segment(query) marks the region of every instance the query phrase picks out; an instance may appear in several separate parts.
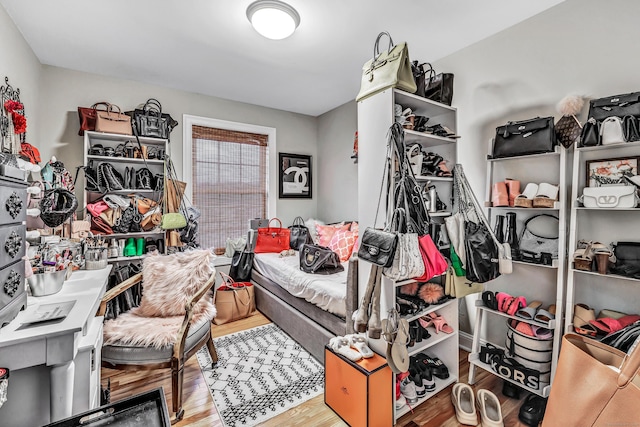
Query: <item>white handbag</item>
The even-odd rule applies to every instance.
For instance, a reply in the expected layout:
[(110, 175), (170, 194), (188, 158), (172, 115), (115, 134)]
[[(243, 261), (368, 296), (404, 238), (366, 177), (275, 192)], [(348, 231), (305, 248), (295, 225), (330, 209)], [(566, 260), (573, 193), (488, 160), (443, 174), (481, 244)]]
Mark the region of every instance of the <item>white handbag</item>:
[(638, 198), (635, 186), (619, 186), (585, 187), (583, 191), (583, 195), (577, 200), (582, 203), (584, 207), (591, 208), (635, 208), (638, 204)]
[(424, 157), (421, 150), (421, 146), (418, 144), (414, 144), (407, 148), (407, 157), (414, 175), (417, 176), (421, 176), (422, 165)]
[(616, 116), (612, 116), (605, 119), (602, 123), (600, 129), (601, 140), (601, 144), (604, 145), (619, 143), (626, 141), (624, 135), (621, 119)]
[(413, 278), (423, 276), (425, 272), (425, 268), (419, 246), (418, 235), (415, 233), (398, 233), (398, 241), (394, 257), (393, 264), (389, 267), (384, 268), (383, 274), (391, 280), (399, 281)]

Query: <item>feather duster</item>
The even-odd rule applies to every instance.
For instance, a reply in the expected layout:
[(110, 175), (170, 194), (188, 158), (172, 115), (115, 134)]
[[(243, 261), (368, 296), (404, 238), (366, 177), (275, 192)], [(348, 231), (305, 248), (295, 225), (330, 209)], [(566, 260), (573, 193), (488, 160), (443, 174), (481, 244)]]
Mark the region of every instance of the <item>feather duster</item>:
[(577, 95), (568, 95), (561, 99), (556, 106), (557, 111), (564, 116), (574, 116), (580, 113), (585, 103), (583, 98)]

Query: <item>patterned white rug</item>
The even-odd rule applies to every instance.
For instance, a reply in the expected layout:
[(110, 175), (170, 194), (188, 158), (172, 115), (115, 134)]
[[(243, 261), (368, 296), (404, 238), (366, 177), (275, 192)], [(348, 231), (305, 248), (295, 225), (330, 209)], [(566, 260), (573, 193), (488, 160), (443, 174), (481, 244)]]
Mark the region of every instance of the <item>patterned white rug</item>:
[(290, 409), (318, 395), (323, 393), (324, 373), (322, 365), (311, 356), (308, 352), (274, 324), (265, 325), (214, 339), (219, 359), (216, 368), (211, 368), (211, 358), (205, 345), (196, 355), (206, 382), (211, 392), (217, 409), (226, 427), (254, 426)]

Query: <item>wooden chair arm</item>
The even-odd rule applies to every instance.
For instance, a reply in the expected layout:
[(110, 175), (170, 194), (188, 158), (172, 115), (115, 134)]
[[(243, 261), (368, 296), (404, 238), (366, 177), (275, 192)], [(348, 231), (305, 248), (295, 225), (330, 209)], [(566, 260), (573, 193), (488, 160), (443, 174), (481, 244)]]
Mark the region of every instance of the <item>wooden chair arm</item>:
[(99, 316), (104, 316), (106, 309), (107, 303), (125, 291), (138, 283), (142, 281), (142, 273), (138, 273), (121, 283), (116, 286), (105, 293), (101, 301), (98, 311), (96, 315)]
[(215, 281), (215, 271), (207, 281), (189, 301), (185, 304), (185, 315), (180, 329), (177, 335), (177, 343), (173, 349), (173, 359), (182, 359), (184, 356), (184, 349), (190, 325), (191, 320), (193, 316), (193, 310), (198, 301), (211, 289)]

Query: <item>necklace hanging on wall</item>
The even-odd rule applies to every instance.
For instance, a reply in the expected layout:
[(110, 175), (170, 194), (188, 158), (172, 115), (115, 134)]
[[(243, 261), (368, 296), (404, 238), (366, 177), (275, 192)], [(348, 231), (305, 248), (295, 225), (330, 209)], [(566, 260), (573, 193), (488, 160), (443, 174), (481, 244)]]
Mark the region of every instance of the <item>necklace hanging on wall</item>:
[(1, 103), (0, 108), (0, 134), (1, 138), (0, 145), (0, 152), (17, 155), (20, 150), (20, 143), (26, 142), (26, 120), (24, 106), (20, 100), (20, 88), (14, 89), (9, 83), (8, 77), (5, 77), (5, 85), (0, 86), (0, 99)]

